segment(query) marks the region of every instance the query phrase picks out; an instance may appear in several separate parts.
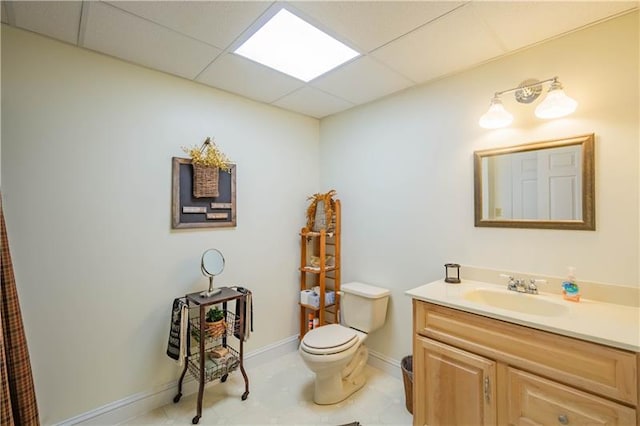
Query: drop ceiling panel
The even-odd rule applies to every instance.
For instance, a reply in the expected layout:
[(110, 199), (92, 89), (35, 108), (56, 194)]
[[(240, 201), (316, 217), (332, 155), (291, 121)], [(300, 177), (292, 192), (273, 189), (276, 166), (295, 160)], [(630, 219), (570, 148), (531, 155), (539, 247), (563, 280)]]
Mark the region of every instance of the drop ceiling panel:
[(321, 89), (326, 92), (340, 97), (356, 104), (365, 103), (411, 86), (413, 82), (369, 57), (365, 56), (357, 59), (340, 68), (337, 72), (332, 72), (313, 81), (311, 85)]
[(290, 94), (275, 102), (273, 104), (280, 107), (314, 117), (321, 118), (345, 110), (354, 106), (352, 103), (346, 101), (316, 89), (307, 86)]
[(77, 43), (80, 18), (82, 7), (82, 2), (54, 1), (12, 1), (6, 7), (11, 8), (15, 26), (45, 35), (68, 43), (75, 44)]
[(365, 53), (381, 46), (454, 9), (464, 3), (449, 1), (313, 1), (303, 2), (289, 2), (297, 9), (310, 16), (335, 33), (352, 42)]
[(182, 1), (178, 2), (166, 1), (143, 1), (123, 2), (109, 2), (116, 7), (123, 9), (184, 34), (223, 49), (230, 45), (236, 38), (241, 33), (269, 7), (270, 3), (265, 1)]
[[(82, 0), (62, 1), (1, 1), (2, 22), (84, 47), (134, 63), (197, 81), (262, 102), (270, 103), (315, 117), (323, 117), (411, 86), (460, 71), (519, 49), (638, 8), (638, 2), (604, 1), (348, 1), (156, 1)], [(229, 53), (233, 47), (282, 6), (291, 8), (294, 12), (360, 51), (364, 55), (307, 84)]]
[(474, 10), (468, 4), (451, 13), (373, 52), (372, 55), (413, 80), (417, 82), (424, 82), (434, 78), (467, 68), (505, 53), (504, 49), (482, 20), (475, 16)]
[(202, 83), (263, 102), (270, 103), (303, 86), (303, 82), (234, 54), (222, 54), (196, 79)]
[(477, 13), (488, 25), (505, 46), (510, 50), (515, 50), (562, 34), (609, 16), (632, 9), (638, 6), (638, 2), (595, 2), (479, 2), (471, 4)]
[(190, 79), (195, 78), (214, 58), (220, 54), (221, 50), (148, 21), (101, 2), (86, 2), (84, 7), (88, 9), (86, 16), (86, 28), (83, 46), (110, 55), (135, 63)]

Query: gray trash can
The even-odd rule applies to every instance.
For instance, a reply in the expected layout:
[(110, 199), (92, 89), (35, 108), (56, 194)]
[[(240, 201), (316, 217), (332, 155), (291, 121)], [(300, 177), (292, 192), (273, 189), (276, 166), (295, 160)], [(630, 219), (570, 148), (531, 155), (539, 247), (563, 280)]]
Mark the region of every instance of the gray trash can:
[(401, 362), (401, 366), (404, 385), (405, 395), (405, 402), (407, 410), (413, 415), (412, 397), (413, 399), (413, 374), (412, 355), (403, 358)]

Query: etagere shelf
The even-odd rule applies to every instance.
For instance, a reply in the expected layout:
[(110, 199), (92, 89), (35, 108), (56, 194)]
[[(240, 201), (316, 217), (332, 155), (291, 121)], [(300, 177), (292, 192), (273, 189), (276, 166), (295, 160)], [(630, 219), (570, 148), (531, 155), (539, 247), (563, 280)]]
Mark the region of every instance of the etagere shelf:
[[(300, 340), (310, 330), (309, 317), (317, 319), (316, 327), (331, 323), (339, 323), (340, 317), (340, 264), (341, 260), (340, 253), (340, 238), (341, 226), (340, 222), (341, 206), (339, 200), (335, 200), (335, 206), (328, 230), (312, 231), (305, 227), (300, 232), (301, 243), (300, 274), (300, 291), (309, 290), (315, 287), (319, 288), (319, 306), (300, 303)], [(326, 304), (326, 293), (333, 290), (335, 298), (334, 303)], [(311, 259), (313, 255), (317, 260), (316, 265), (312, 265)]]

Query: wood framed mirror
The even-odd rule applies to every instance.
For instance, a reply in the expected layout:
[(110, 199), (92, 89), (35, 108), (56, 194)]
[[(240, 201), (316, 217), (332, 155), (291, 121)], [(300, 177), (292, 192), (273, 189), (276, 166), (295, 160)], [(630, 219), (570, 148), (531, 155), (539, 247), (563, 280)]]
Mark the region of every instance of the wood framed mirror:
[(594, 134), (584, 135), (474, 152), (474, 182), (475, 226), (481, 227), (536, 228), (574, 230), (595, 230), (595, 205)]

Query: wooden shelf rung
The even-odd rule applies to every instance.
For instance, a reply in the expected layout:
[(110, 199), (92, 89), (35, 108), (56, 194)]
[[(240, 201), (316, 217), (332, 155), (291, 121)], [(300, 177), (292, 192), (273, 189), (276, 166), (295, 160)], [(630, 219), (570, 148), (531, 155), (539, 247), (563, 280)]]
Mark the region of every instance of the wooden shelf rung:
[[(315, 311), (319, 311), (320, 309), (320, 307), (316, 307), (312, 305), (303, 304), (299, 302), (299, 305), (304, 308)], [(325, 310), (327, 310), (330, 308), (335, 307), (335, 304), (333, 304), (325, 306)]]

